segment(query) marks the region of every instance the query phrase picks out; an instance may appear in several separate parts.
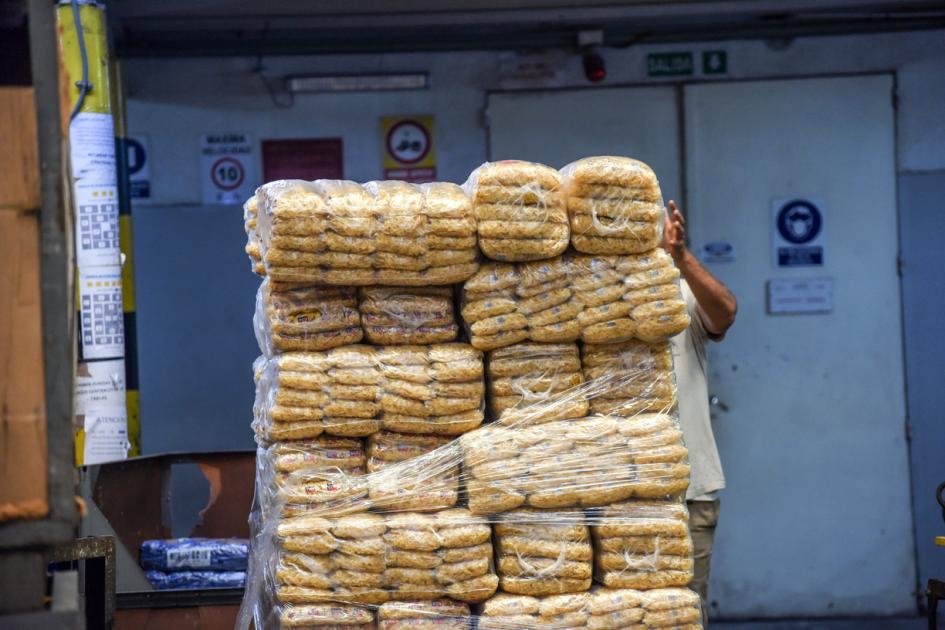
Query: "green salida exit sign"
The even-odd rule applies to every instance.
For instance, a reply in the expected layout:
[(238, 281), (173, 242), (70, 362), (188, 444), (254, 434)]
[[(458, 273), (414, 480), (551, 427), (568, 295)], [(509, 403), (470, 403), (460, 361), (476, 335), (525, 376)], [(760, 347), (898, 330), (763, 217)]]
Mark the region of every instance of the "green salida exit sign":
[(666, 52), (664, 53), (652, 53), (647, 55), (647, 68), (648, 76), (654, 77), (663, 76), (681, 76), (692, 75), (694, 72), (694, 67), (693, 56), (691, 52)]

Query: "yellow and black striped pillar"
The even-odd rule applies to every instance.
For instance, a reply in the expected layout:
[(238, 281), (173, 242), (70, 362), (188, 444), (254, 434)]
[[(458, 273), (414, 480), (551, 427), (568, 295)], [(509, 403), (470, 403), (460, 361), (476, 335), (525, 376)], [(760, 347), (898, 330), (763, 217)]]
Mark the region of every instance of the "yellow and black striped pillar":
[[(68, 126), (71, 195), (75, 219), (75, 249), (79, 347), (76, 384), (75, 453), (77, 466), (127, 458), (137, 444), (137, 396), (128, 397), (128, 365), (125, 348), (129, 332), (125, 314), (134, 308), (133, 289), (129, 297), (123, 285), (133, 274), (130, 263), (130, 248), (124, 255), (122, 249), (130, 245), (129, 223), (124, 240), (120, 227), (119, 154), (116, 150), (115, 124), (104, 6), (91, 0), (61, 0), (57, 5), (57, 23), (60, 59)], [(136, 382), (135, 366), (132, 358), (131, 371)]]
[(128, 433), (130, 447), (128, 456), (138, 456), (141, 451), (141, 421), (140, 416), (136, 310), (132, 221), (132, 209), (130, 183), (127, 123), (125, 105), (125, 94), (122, 63), (116, 60), (112, 64), (112, 108), (115, 127), (118, 186), (120, 250), (124, 257), (122, 268), (122, 292), (125, 347), (125, 378), (127, 409)]

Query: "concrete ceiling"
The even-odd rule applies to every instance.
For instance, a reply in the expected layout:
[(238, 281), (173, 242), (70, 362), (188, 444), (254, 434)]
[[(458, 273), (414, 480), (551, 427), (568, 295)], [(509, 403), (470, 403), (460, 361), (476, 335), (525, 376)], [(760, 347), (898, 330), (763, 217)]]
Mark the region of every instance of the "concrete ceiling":
[(107, 0), (109, 19), (120, 56), (289, 54), (488, 49), (516, 49), (573, 46), (578, 29), (603, 29), (607, 46), (627, 46), (635, 43), (733, 38), (761, 38), (945, 27), (945, 4), (940, 0), (636, 0), (621, 2), (602, 0), (351, 0), (329, 2), (317, 0), (163, 0), (156, 2), (133, 0)]

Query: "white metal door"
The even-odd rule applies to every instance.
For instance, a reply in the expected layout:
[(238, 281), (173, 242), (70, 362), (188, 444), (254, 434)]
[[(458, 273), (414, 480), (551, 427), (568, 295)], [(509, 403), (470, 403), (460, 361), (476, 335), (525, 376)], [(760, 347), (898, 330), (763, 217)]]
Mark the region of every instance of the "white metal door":
[(521, 159), (535, 161), (559, 168), (576, 159), (596, 155), (627, 155), (643, 160), (652, 166), (658, 175), (665, 200), (679, 197), (679, 150), (677, 108), (673, 87), (656, 87), (589, 89), (489, 94), (488, 104), (490, 160)]
[[(897, 228), (892, 80), (888, 75), (855, 77), (693, 85), (684, 90), (689, 211), (693, 249), (710, 240), (733, 243), (737, 260), (710, 267), (739, 297), (739, 318), (723, 343), (713, 345), (710, 356), (711, 389), (729, 410), (716, 410), (714, 423), (727, 477), (712, 568), (710, 597), (720, 617), (745, 617), (891, 614), (914, 611), (915, 572), (905, 420), (899, 285), (896, 268)], [(777, 270), (771, 256), (772, 197), (814, 197), (824, 204), (825, 266)], [(806, 278), (826, 276), (834, 280), (834, 304), (830, 315), (767, 316), (765, 282), (773, 277)]]

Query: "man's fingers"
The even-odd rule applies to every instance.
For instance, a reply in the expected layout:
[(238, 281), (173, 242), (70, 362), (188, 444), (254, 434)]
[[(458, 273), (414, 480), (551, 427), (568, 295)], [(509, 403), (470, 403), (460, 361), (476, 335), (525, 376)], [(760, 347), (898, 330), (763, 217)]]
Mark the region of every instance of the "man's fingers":
[(685, 228), (685, 218), (679, 210), (674, 207), (673, 216), (674, 221), (680, 223)]

